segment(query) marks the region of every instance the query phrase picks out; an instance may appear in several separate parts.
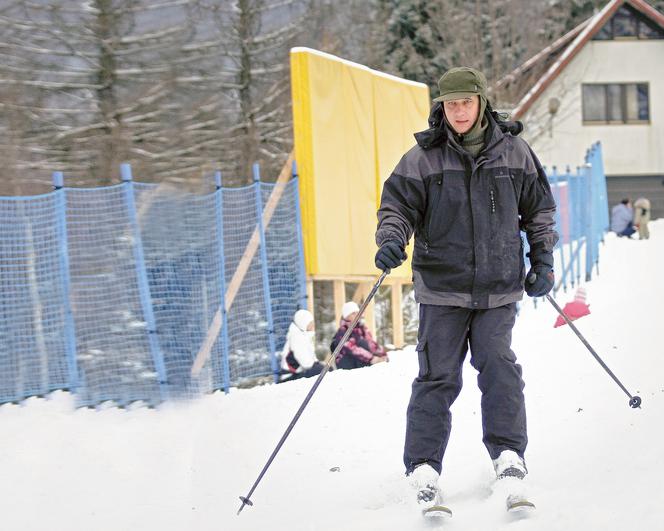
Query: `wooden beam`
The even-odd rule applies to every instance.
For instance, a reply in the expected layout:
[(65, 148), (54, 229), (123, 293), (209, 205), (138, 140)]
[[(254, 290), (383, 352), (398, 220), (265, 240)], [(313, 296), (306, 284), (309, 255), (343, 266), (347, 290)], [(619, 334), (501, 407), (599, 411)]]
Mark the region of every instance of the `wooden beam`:
[[(259, 227), (257, 223), (240, 261), (226, 290), (225, 299), (225, 311), (229, 312), (253, 258), (260, 243)], [(279, 201), (292, 172), (293, 153), (292, 151), (282, 169), (263, 211), (262, 219), (264, 230), (266, 231)], [(216, 311), (207, 333), (206, 337), (197, 354), (191, 369), (191, 376), (197, 376), (205, 364), (221, 330), (222, 320), (220, 307)]]
[[(344, 275), (314, 274), (309, 277), (315, 281), (327, 281), (342, 280), (348, 283), (355, 283), (370, 282), (372, 286), (377, 280), (379, 276), (378, 274), (374, 275)], [(383, 282), (383, 285), (389, 285), (395, 282), (400, 282), (404, 284), (408, 284), (412, 282), (406, 278), (387, 276)]]
[(357, 287), (355, 290), (351, 299), (359, 305), (361, 303), (364, 291), (364, 287), (363, 283), (358, 283)]
[(307, 305), (307, 310), (314, 316), (314, 297), (313, 280), (310, 278), (306, 280)]
[[(364, 313), (364, 317), (365, 323), (368, 328), (375, 337), (376, 335), (375, 310), (375, 296), (369, 303), (366, 308)], [(365, 299), (370, 292), (373, 286), (373, 283), (363, 283), (364, 289), (363, 298)]]
[(396, 282), (391, 285), (391, 303), (392, 321), (393, 329), (392, 342), (396, 348), (402, 348), (404, 344), (403, 315), (402, 304), (402, 285), (400, 282)]
[(342, 312), (342, 307), (346, 301), (345, 292), (345, 284), (343, 280), (333, 280), (333, 293), (334, 307), (335, 319), (338, 321), (341, 316)]

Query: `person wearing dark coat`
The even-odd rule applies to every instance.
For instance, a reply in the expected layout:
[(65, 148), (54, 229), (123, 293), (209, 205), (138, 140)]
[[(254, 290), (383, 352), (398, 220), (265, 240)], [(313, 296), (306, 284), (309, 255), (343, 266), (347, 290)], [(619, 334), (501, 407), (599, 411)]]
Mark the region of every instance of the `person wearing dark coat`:
[(625, 198), (611, 209), (611, 230), (616, 233), (620, 237), (626, 237), (630, 238), (637, 231), (634, 227), (634, 212), (629, 198)]
[[(481, 391), (483, 439), (498, 478), (509, 476), (523, 478), (526, 473), (524, 454), (528, 443), (522, 371), (510, 346), (517, 302), (523, 298), (524, 286), (528, 296), (541, 297), (554, 286), (553, 249), (559, 237), (554, 229), (555, 204), (545, 172), (529, 145), (518, 136), (523, 126), (518, 122), (505, 122), (486, 99), (486, 78), (473, 68), (459, 67), (448, 70), (439, 80), (440, 97), (435, 98), (429, 120), (429, 129), (415, 135), (417, 144), (405, 154), (384, 184), (378, 213), (376, 266), (385, 272), (397, 267), (406, 259), (405, 247), (414, 234), (414, 248), (412, 264), (415, 299), (420, 305), (417, 352), (420, 371), (413, 382), (407, 417), (404, 453), (404, 466), (424, 511), (441, 501), (438, 481), (451, 428), (450, 408), (462, 388), (462, 363), (470, 349), (472, 366), (478, 371), (478, 384)], [(525, 274), (523, 232), (529, 245), (530, 270)]]

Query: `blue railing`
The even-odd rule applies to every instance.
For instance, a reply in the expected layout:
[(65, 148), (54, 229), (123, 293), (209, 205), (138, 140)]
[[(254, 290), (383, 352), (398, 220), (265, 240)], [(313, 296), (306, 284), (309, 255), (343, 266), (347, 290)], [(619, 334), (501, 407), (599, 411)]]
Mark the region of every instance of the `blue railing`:
[[(283, 342), (293, 314), (303, 302), (305, 283), (301, 252), (296, 177), (287, 183), (269, 223), (263, 226), (261, 214), (276, 185), (260, 182), (257, 169), (255, 184), (242, 188), (221, 188), (221, 174), (215, 174), (216, 190), (206, 195), (187, 193), (169, 186), (133, 182), (129, 165), (122, 165), (122, 184), (100, 188), (79, 189), (63, 187), (63, 174), (54, 173), (54, 191), (37, 197), (0, 197), (0, 402), (14, 402), (60, 389), (75, 391), (79, 405), (95, 405), (109, 400), (121, 405), (139, 400), (152, 405), (169, 398), (189, 397), (237, 385), (249, 379), (276, 373), (275, 351)], [(199, 371), (192, 371), (194, 363), (209, 337), (213, 340)], [(222, 303), (234, 278), (236, 294), (227, 312)], [(253, 254), (248, 251), (254, 230), (259, 230), (259, 245)], [(220, 314), (221, 329), (210, 335), (215, 315)]]
[(584, 165), (572, 172), (569, 167), (562, 173), (554, 166), (547, 173), (557, 205), (556, 226), (560, 239), (554, 252), (556, 264), (557, 281), (555, 289), (578, 286), (584, 281), (592, 279), (593, 267), (597, 272), (599, 268), (599, 246), (609, 228), (607, 190), (603, 164), (601, 143), (597, 142), (587, 151)]

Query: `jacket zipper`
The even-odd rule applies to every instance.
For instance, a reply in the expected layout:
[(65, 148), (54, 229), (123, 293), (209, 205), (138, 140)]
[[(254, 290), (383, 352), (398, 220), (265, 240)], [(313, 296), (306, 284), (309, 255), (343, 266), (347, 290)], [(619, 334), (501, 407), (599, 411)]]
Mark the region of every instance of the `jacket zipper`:
[(425, 254), (429, 254), (430, 241), (431, 227), (433, 216), (433, 210), (437, 205), (442, 188), (443, 175), (437, 178), (436, 184), (441, 188), (436, 187), (437, 192), (432, 199), (431, 204), (430, 215), (426, 227), (426, 234), (424, 244), (425, 250)]

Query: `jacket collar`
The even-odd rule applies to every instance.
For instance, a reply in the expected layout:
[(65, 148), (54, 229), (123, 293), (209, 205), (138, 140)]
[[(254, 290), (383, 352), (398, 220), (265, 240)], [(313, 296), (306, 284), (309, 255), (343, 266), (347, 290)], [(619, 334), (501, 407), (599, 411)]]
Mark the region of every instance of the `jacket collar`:
[[(432, 108), (428, 119), (429, 129), (414, 134), (418, 145), (424, 149), (430, 149), (441, 145), (446, 142), (452, 143), (458, 147), (446, 123), (441, 102), (436, 102)], [(488, 151), (493, 148), (502, 141), (507, 133), (516, 136), (523, 130), (523, 126), (521, 122), (499, 121), (495, 119), (494, 113), (487, 108), (485, 115), (489, 123), (486, 134), (486, 139), (484, 151)]]

